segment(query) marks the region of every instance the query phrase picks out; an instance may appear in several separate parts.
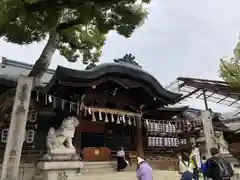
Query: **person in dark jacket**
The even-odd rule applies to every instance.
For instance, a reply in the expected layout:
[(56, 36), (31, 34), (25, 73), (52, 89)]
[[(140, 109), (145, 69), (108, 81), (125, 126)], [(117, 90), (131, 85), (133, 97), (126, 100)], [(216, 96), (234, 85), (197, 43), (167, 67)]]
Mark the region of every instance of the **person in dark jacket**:
[(234, 173), (233, 169), (230, 163), (225, 160), (219, 153), (219, 152), (218, 148), (214, 148), (216, 147), (210, 149), (212, 157), (209, 158), (206, 162), (206, 171), (205, 175), (207, 178), (211, 178), (213, 180), (230, 180)]

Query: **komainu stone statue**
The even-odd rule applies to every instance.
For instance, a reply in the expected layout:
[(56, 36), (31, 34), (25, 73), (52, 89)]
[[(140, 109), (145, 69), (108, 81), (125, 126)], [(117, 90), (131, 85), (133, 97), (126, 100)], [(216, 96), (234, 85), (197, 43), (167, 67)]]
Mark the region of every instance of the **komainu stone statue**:
[(48, 159), (63, 159), (70, 156), (76, 156), (76, 150), (72, 143), (72, 139), (73, 139), (75, 133), (75, 129), (79, 124), (79, 122), (77, 118), (75, 117), (66, 117), (62, 122), (61, 126), (57, 129), (55, 130), (52, 126), (49, 130), (46, 140), (46, 144), (48, 149), (48, 154), (43, 158)]
[(76, 179), (76, 173), (79, 168), (81, 168), (82, 162), (80, 162), (79, 156), (76, 152), (76, 150), (72, 143), (72, 138), (74, 137), (75, 129), (79, 124), (78, 118), (74, 117), (68, 117), (63, 120), (61, 125), (58, 129), (50, 128), (47, 137), (46, 142), (48, 149), (48, 153), (44, 156), (42, 161), (38, 162), (37, 169), (40, 169), (42, 173), (42, 177), (39, 177), (43, 180), (72, 180)]
[(214, 136), (215, 134), (215, 138), (214, 139), (216, 144), (219, 149), (219, 152), (222, 153), (227, 154), (229, 153), (229, 149), (228, 144), (225, 140), (222, 132), (218, 131), (215, 131)]
[(75, 149), (75, 148), (72, 143), (72, 138), (74, 137), (75, 129), (79, 124), (79, 122), (77, 118), (73, 117), (68, 117), (64, 119), (59, 129), (55, 130), (55, 129), (51, 127), (49, 130), (46, 142), (47, 144), (48, 149), (53, 150), (51, 149), (62, 148), (68, 148)]

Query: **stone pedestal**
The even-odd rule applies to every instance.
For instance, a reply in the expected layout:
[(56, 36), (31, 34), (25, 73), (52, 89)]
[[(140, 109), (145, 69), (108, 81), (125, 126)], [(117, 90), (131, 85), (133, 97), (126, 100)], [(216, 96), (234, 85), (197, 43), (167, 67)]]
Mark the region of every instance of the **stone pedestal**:
[(47, 161), (76, 161), (80, 159), (78, 155), (77, 156), (76, 151), (75, 149), (67, 148), (58, 148), (60, 149), (55, 149), (49, 150), (49, 153), (45, 155), (43, 159)]
[(81, 168), (81, 162), (79, 161), (50, 161), (48, 162), (39, 162), (38, 164), (38, 168), (42, 170), (43, 174), (43, 180), (72, 180), (76, 179), (76, 173), (80, 166)]

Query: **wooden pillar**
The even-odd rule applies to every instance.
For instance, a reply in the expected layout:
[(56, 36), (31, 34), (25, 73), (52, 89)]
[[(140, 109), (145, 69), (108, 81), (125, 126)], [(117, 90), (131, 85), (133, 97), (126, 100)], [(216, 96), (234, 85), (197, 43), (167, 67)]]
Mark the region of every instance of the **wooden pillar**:
[(17, 87), (15, 96), (15, 100), (13, 106), (11, 117), (10, 126), (4, 156), (1, 175), (1, 180), (6, 180), (10, 179), (12, 180), (16, 180), (18, 179), (18, 175), (20, 163), (22, 148), (25, 137), (26, 126), (28, 114), (29, 105), (30, 101), (32, 88), (33, 84), (33, 78), (31, 77), (24, 76), (20, 76)]
[(137, 147), (136, 146), (137, 154), (138, 156), (143, 157), (144, 157), (143, 147), (142, 138), (142, 123), (141, 118), (140, 116), (136, 116), (136, 139), (137, 139), (136, 143)]

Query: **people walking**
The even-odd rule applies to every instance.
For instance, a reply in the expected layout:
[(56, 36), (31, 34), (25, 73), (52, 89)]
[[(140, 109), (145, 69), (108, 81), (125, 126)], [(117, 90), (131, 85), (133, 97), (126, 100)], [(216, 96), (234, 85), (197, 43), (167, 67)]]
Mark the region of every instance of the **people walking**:
[(118, 171), (122, 171), (126, 168), (128, 164), (126, 160), (125, 159), (125, 152), (123, 147), (121, 148), (117, 151), (117, 169)]
[(138, 180), (153, 180), (153, 176), (152, 169), (150, 166), (143, 158), (139, 157), (137, 159), (137, 166), (136, 175)]
[(216, 147), (210, 149), (212, 157), (209, 158), (206, 162), (206, 172), (205, 174), (207, 178), (211, 178), (213, 180), (230, 180), (234, 173), (233, 169), (230, 163), (225, 160), (219, 153), (219, 152), (218, 148), (214, 148)]

